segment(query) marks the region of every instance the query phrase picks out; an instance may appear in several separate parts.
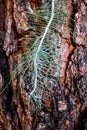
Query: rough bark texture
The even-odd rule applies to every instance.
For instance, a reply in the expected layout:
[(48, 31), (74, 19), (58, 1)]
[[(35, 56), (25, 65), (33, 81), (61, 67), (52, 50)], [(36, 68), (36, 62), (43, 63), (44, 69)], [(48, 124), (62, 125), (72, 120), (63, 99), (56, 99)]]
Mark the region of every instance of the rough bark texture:
[[(61, 33), (62, 40), (57, 49), (58, 54), (57, 61), (61, 67), (58, 68), (59, 76), (56, 83), (52, 84), (52, 89), (45, 92), (44, 96), (48, 99), (44, 103), (44, 105), (40, 109), (36, 108), (32, 102), (29, 108), (28, 106), (28, 97), (27, 90), (29, 87), (26, 82), (27, 81), (23, 82), (25, 86), (25, 90), (20, 88), (19, 77), (15, 77), (11, 84), (6, 85), (6, 81), (12, 74), (13, 68), (14, 70), (15, 64), (21, 63), (21, 56), (23, 52), (27, 51), (26, 47), (20, 47), (25, 46), (30, 44), (29, 37), (29, 20), (26, 11), (31, 11), (31, 9), (41, 5), (43, 3), (39, 0), (0, 0), (0, 93), (1, 91), (0, 98), (0, 130), (81, 130), (87, 130), (87, 73), (87, 0), (66, 0), (66, 8), (68, 11), (68, 16), (69, 16), (66, 20), (66, 25), (63, 26), (65, 32)], [(70, 17), (74, 19), (74, 23), (70, 19)], [(7, 87), (2, 94), (3, 88)], [(73, 27), (68, 27), (69, 24)], [(46, 2), (45, 0), (42, 2)]]

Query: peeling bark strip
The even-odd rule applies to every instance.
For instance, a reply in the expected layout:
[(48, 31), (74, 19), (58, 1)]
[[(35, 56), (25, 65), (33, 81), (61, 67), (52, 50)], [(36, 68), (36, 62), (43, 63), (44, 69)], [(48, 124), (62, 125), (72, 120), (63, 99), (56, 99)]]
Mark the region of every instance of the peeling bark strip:
[[(13, 23), (12, 18), (12, 1), (9, 1), (9, 0), (5, 2), (5, 9), (6, 7), (5, 12), (5, 26), (4, 24), (6, 32), (5, 33), (4, 47), (5, 52), (6, 50), (6, 55), (9, 55), (10, 53), (10, 51), (12, 51), (14, 47), (15, 44), (13, 40), (14, 38), (14, 34), (12, 30), (12, 21)], [(11, 44), (14, 44), (12, 47)]]
[[(45, 99), (44, 104), (39, 110), (31, 103), (29, 108), (28, 105), (28, 99), (27, 90), (31, 91), (31, 86), (27, 85), (31, 80), (31, 74), (28, 72), (26, 72), (27, 77), (22, 83), (25, 88), (21, 90), (20, 85), (19, 79), (18, 75), (13, 81), (12, 79), (11, 87), (8, 87), (4, 93), (0, 97), (0, 130), (81, 130), (87, 130), (87, 116), (87, 0), (65, 0), (67, 5), (63, 7), (64, 12), (68, 12), (69, 17), (65, 19), (67, 25), (63, 25), (62, 28), (64, 31), (60, 33), (61, 37), (60, 42), (56, 49), (57, 58), (54, 60), (59, 64), (57, 72), (52, 74), (57, 75), (59, 72), (59, 76), (54, 81), (50, 83), (50, 89), (47, 91), (44, 87), (44, 91), (43, 98)], [(45, 3), (49, 0), (0, 0), (0, 93), (4, 87), (3, 85), (8, 78), (10, 73), (11, 76), (17, 63), (18, 65), (22, 60), (22, 54), (27, 51), (26, 46), (31, 44), (29, 38), (30, 34), (29, 33), (29, 20), (27, 16), (26, 11), (31, 11), (35, 8)], [(72, 23), (70, 17), (74, 17), (74, 25), (69, 25)], [(60, 24), (58, 24), (58, 28), (60, 29)], [(18, 71), (22, 70), (22, 66), (19, 70)], [(68, 25), (72, 27), (70, 29)], [(7, 66), (9, 61), (9, 67)], [(72, 37), (70, 36), (73, 32)], [(8, 60), (7, 58), (8, 55)]]

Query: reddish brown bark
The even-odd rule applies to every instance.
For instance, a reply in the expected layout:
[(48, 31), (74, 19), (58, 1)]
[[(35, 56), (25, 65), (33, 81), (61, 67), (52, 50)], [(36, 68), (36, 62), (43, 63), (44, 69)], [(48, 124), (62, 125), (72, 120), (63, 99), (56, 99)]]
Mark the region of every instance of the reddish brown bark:
[[(84, 116), (87, 114), (87, 71), (86, 73), (87, 67), (87, 10), (87, 0), (75, 0), (71, 1), (71, 0), (66, 1), (66, 7), (63, 8), (67, 11), (69, 17), (65, 18), (66, 25), (63, 25), (64, 30), (61, 34), (59, 30), (58, 31), (61, 36), (61, 42), (56, 50), (58, 54), (57, 59), (56, 59), (59, 65), (58, 67), (59, 77), (57, 77), (56, 82), (49, 87), (53, 89), (48, 89), (48, 91), (44, 89), (43, 99), (48, 99), (44, 101), (44, 106), (38, 108), (32, 103), (28, 107), (28, 101), (29, 96), (27, 90), (28, 85), (23, 81), (24, 87), (25, 85), (25, 90), (20, 87), (20, 77), (15, 77), (13, 81), (9, 84), (3, 93), (3, 88), (6, 86), (5, 81), (8, 79), (9, 75), (12, 75), (15, 65), (21, 63), (21, 59), (22, 53), (27, 51), (26, 45), (30, 44), (29, 36), (29, 20), (26, 11), (30, 11), (34, 8), (39, 6), (43, 3), (39, 0), (10, 0), (4, 1), (6, 0), (0, 0), (0, 93), (0, 130), (58, 130), (79, 130), (81, 127), (81, 130), (87, 130), (87, 117)], [(22, 66), (18, 71), (19, 73), (22, 69)], [(71, 21), (71, 17), (75, 21), (73, 22)], [(71, 24), (71, 28), (67, 26)], [(47, 1), (43, 0), (44, 4)], [(30, 78), (30, 75), (27, 77)], [(85, 122), (82, 121), (85, 120)]]

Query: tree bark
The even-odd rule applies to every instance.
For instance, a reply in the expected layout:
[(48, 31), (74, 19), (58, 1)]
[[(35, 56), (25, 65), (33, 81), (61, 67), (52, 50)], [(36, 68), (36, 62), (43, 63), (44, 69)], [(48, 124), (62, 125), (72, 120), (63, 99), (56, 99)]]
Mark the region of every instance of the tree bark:
[[(63, 25), (64, 30), (61, 34), (61, 42), (58, 46), (57, 50), (56, 50), (58, 54), (57, 59), (58, 65), (59, 63), (58, 70), (59, 76), (56, 80), (57, 82), (52, 85), (52, 90), (48, 89), (48, 91), (44, 90), (45, 94), (44, 96), (48, 99), (44, 102), (44, 106), (41, 106), (41, 108), (37, 108), (33, 103), (29, 104), (26, 81), (23, 81), (24, 85), (25, 85), (25, 89), (20, 88), (20, 76), (14, 77), (10, 84), (7, 79), (10, 79), (16, 64), (22, 63), (22, 54), (27, 51), (26, 46), (30, 44), (29, 35), (29, 20), (26, 12), (29, 11), (29, 13), (33, 9), (41, 5), (47, 1), (45, 0), (0, 0), (0, 130), (81, 130), (87, 130), (87, 85), (87, 36), (87, 0), (65, 0), (66, 4), (65, 11), (67, 10), (68, 16), (65, 20), (67, 25)], [(21, 67), (18, 70), (19, 73), (22, 69)], [(59, 30), (58, 31), (60, 34)]]

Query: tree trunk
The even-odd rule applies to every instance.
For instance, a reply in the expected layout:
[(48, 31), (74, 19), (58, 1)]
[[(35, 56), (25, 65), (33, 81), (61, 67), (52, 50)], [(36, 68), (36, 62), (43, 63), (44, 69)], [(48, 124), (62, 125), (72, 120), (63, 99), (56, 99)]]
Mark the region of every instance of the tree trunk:
[[(44, 101), (44, 105), (39, 108), (32, 103), (28, 105), (29, 103), (27, 91), (27, 86), (26, 82), (22, 82), (25, 84), (25, 89), (20, 89), (20, 76), (15, 77), (9, 84), (9, 80), (13, 74), (14, 69), (16, 64), (22, 63), (22, 54), (27, 51), (26, 46), (30, 44), (29, 35), (29, 20), (26, 11), (30, 11), (46, 2), (46, 0), (40, 1), (42, 0), (0, 0), (0, 130), (81, 130), (87, 130), (87, 72), (87, 33), (87, 0), (65, 0), (66, 4), (65, 11), (67, 10), (69, 16), (65, 19), (67, 24), (63, 26), (64, 30), (61, 34), (61, 42), (58, 47), (57, 52), (58, 54), (57, 59), (59, 64), (58, 69), (59, 77), (57, 77), (57, 84), (53, 84), (52, 90), (48, 89), (43, 96), (47, 96), (48, 100)], [(18, 72), (20, 72), (22, 68), (18, 69)]]

